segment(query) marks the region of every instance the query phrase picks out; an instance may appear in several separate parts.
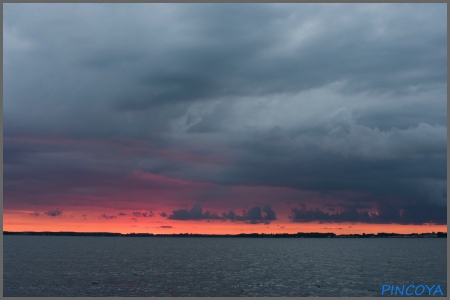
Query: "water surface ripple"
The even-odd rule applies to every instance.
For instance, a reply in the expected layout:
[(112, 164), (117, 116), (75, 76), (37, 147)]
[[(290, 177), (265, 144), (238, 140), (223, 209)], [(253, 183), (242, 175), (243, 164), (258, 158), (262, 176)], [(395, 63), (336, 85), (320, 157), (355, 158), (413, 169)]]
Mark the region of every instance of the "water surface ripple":
[(269, 296), (273, 297), (332, 296), (380, 296), (382, 284), (398, 285), (413, 284), (440, 285), (446, 296), (447, 263), (446, 258), (446, 239), (377, 238), (373, 239), (326, 238), (236, 238), (154, 237), (91, 237), (57, 236), (3, 236), (4, 248), (3, 288), (5, 297), (14, 296), (189, 296), (197, 297), (206, 296)]

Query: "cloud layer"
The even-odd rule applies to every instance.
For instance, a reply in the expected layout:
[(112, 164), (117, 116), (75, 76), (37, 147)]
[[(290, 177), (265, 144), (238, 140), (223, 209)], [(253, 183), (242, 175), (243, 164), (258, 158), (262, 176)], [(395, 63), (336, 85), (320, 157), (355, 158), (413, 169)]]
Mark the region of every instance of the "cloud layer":
[(62, 213), (63, 212), (57, 209), (56, 210), (52, 210), (45, 212), (46, 215), (51, 217), (55, 217), (61, 215)]
[[(236, 215), (235, 211), (223, 212), (220, 217), (217, 213), (211, 213), (207, 211), (203, 213), (203, 209), (200, 204), (194, 204), (190, 210), (186, 209), (182, 209), (174, 210), (171, 215), (167, 216), (168, 219), (177, 220), (222, 220), (241, 221), (245, 221), (246, 223), (253, 224), (264, 223), (269, 225), (270, 221), (277, 220), (275, 212), (271, 208), (270, 206), (266, 206), (262, 208), (258, 206), (251, 207), (248, 211), (244, 210), (242, 215)], [(164, 212), (162, 215), (163, 216), (167, 215)], [(264, 215), (261, 213), (264, 212)]]

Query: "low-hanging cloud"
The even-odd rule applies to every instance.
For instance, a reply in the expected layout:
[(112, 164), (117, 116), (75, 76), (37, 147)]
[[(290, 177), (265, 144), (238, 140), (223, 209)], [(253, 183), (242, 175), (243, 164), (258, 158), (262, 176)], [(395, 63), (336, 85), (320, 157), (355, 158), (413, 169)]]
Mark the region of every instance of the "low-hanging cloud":
[(186, 209), (182, 209), (176, 210), (173, 211), (172, 214), (167, 217), (168, 219), (179, 220), (199, 220), (206, 219), (204, 220), (211, 219), (222, 219), (215, 213), (211, 214), (208, 210), (204, 214), (202, 208), (200, 204), (194, 204), (192, 208), (190, 210)]
[(331, 223), (348, 222), (371, 223), (394, 223), (406, 225), (409, 224), (419, 225), (424, 224), (432, 224), (443, 225), (447, 223), (447, 215), (446, 210), (439, 209), (439, 205), (414, 201), (410, 202), (406, 204), (397, 202), (385, 201), (378, 202), (379, 207), (377, 212), (360, 211), (356, 206), (347, 208), (340, 212), (336, 212), (331, 214), (317, 209), (313, 210), (309, 210), (304, 207), (300, 208), (293, 208), (289, 217), (293, 222), (305, 223), (308, 222)]
[(204, 213), (202, 212), (202, 208), (200, 204), (195, 204), (190, 210), (186, 209), (181, 209), (173, 211), (172, 215), (168, 215), (168, 219), (181, 220), (224, 220), (239, 221), (243, 221), (250, 224), (256, 224), (263, 223), (268, 224), (272, 221), (277, 219), (275, 212), (271, 208), (270, 206), (264, 206), (262, 210), (261, 207), (257, 206), (251, 207), (248, 211), (244, 210), (242, 215), (236, 215), (235, 211), (223, 212), (220, 217), (218, 214), (207, 211)]
[(115, 215), (111, 215), (101, 214), (100, 217), (108, 220), (111, 219), (115, 219), (116, 217)]
[(62, 214), (62, 211), (58, 210), (57, 208), (56, 210), (52, 210), (45, 212), (46, 215), (52, 217), (58, 216)]
[(154, 215), (152, 211), (148, 211), (150, 212), (134, 212), (131, 214), (135, 217), (153, 217), (153, 215)]
[[(233, 219), (239, 221), (245, 221), (248, 223), (253, 224), (257, 224), (261, 223), (268, 224), (272, 221), (277, 219), (275, 212), (272, 210), (270, 206), (264, 206), (262, 209), (258, 206), (254, 206), (247, 211), (243, 211), (243, 212), (242, 216), (233, 215)], [(264, 215), (261, 213), (264, 212)], [(230, 216), (229, 213), (228, 216)]]

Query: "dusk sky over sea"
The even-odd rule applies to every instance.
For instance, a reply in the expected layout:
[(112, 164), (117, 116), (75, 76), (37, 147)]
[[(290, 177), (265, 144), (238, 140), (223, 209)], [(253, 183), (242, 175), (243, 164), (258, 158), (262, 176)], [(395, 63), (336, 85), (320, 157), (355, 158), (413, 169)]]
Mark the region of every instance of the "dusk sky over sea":
[(3, 229), (9, 231), (79, 231), (171, 233), (276, 233), (315, 232), (354, 233), (447, 231), (447, 4), (12, 4), (3, 4)]

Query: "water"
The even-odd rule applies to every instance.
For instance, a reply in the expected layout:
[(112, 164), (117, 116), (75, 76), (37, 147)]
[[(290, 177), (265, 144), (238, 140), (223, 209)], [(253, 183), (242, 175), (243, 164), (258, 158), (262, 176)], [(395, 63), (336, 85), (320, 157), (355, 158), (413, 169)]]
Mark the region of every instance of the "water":
[(312, 296), (380, 296), (382, 284), (416, 284), (440, 285), (445, 296), (447, 283), (446, 239), (342, 239), (252, 238), (217, 238), (161, 237), (145, 238), (133, 237), (3, 236), (4, 273), (3, 286), (5, 296), (177, 296), (246, 296), (299, 297)]

